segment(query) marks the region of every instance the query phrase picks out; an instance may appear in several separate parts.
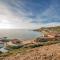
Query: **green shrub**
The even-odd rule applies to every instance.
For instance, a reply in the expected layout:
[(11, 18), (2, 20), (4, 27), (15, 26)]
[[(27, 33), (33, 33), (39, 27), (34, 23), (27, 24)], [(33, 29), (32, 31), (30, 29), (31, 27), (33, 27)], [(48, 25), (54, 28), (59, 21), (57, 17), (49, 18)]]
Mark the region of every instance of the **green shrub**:
[(47, 42), (48, 40), (44, 38), (38, 38), (34, 41), (37, 42)]
[(35, 45), (31, 45), (28, 47), (33, 48), (43, 46), (42, 44), (33, 44)]
[(13, 49), (18, 49), (24, 46), (21, 46), (23, 45), (19, 46), (11, 46), (8, 48)]
[(0, 51), (0, 54), (4, 53)]

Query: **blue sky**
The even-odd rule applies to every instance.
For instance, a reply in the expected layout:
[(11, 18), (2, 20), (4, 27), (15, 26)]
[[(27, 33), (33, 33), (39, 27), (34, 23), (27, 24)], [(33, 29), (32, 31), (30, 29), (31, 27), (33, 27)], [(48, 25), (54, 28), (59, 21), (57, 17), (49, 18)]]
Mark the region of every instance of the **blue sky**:
[(1, 24), (0, 22), (0, 28), (3, 28), (1, 27), (6, 28), (17, 28), (26, 29), (39, 28), (45, 26), (43, 27), (48, 26), (58, 26), (59, 25), (60, 27), (60, 0), (0, 0), (0, 20)]

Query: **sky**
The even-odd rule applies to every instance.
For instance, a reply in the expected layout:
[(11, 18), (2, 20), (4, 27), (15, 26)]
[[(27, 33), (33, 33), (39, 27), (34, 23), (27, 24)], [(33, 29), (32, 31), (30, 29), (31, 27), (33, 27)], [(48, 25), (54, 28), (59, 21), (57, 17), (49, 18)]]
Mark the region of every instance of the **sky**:
[(16, 28), (17, 29), (34, 29), (42, 27), (58, 26), (60, 26), (60, 0), (0, 0), (0, 29), (12, 29)]

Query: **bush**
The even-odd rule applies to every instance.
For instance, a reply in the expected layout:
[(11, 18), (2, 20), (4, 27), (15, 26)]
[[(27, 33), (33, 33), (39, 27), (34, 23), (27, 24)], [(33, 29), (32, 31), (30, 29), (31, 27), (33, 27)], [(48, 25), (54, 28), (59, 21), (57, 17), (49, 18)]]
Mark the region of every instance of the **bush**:
[(22, 45), (20, 46), (11, 46), (8, 48), (13, 49), (17, 49), (23, 47)]
[(33, 45), (29, 46), (32, 48), (43, 46), (42, 44), (35, 44)]
[(0, 54), (4, 53), (0, 51)]
[(38, 38), (34, 41), (37, 42), (47, 42), (48, 40), (44, 38)]

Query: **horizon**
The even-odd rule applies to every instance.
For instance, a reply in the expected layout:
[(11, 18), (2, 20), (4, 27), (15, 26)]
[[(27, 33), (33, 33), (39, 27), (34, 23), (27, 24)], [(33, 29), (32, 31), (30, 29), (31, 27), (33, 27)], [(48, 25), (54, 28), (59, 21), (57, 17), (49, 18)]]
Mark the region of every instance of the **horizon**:
[(49, 27), (60, 26), (60, 0), (0, 0), (0, 29), (35, 29), (43, 27)]

